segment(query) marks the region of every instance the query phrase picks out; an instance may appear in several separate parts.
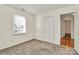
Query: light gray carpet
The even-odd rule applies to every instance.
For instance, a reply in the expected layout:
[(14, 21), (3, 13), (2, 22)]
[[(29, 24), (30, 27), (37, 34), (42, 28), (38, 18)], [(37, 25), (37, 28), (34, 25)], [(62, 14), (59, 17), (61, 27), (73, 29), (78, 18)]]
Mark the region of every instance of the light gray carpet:
[(0, 51), (0, 55), (77, 55), (77, 53), (75, 49), (71, 48), (62, 47), (58, 45), (51, 43), (38, 40), (32, 39), (34, 40), (31, 40), (27, 42), (21, 44), (8, 48), (4, 49)]

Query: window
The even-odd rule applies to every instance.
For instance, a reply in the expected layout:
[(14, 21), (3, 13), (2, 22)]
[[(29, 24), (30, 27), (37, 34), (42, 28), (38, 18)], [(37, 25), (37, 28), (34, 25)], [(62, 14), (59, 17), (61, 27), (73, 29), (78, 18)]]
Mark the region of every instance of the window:
[(13, 34), (17, 34), (26, 33), (26, 21), (25, 17), (17, 15), (14, 15), (13, 18)]

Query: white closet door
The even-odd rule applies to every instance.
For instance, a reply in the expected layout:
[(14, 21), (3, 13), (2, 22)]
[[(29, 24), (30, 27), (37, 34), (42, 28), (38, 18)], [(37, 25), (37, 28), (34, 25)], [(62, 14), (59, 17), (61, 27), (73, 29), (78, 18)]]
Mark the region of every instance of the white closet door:
[(44, 40), (51, 42), (53, 42), (53, 33), (54, 35), (53, 28), (53, 17), (44, 17), (43, 19), (42, 17), (41, 24), (41, 34), (40, 34), (43, 39), (44, 37)]

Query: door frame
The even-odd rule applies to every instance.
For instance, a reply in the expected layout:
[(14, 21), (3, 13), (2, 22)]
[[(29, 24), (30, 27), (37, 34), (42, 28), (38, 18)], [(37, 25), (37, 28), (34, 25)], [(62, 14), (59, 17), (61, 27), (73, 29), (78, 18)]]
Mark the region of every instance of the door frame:
[[(74, 25), (75, 22), (74, 23), (75, 18), (75, 14), (74, 16), (73, 14), (75, 13), (70, 14), (72, 13), (65, 13), (67, 14), (73, 15), (73, 18), (73, 22), (72, 20), (73, 24), (73, 25), (71, 23), (71, 26), (73, 26), (73, 32), (72, 31), (72, 27), (71, 29), (71, 38), (75, 41), (75, 37), (74, 36), (75, 30), (74, 32), (75, 26), (74, 28), (75, 24)], [(62, 21), (61, 16), (66, 14), (60, 14), (60, 40), (61, 40), (62, 36), (62, 22), (61, 24)], [(73, 45), (74, 44), (75, 47), (75, 43), (74, 41)], [(72, 36), (72, 34), (73, 34), (73, 35)], [(60, 44), (61, 46), (61, 43)], [(61, 42), (61, 41), (60, 41), (60, 42)]]

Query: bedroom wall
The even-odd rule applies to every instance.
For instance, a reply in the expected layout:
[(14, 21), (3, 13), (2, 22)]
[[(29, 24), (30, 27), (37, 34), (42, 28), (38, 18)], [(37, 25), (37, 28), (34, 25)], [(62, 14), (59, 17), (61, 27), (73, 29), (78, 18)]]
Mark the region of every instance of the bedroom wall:
[(79, 54), (79, 8), (77, 12), (78, 13), (73, 14), (75, 15), (74, 18), (75, 18), (74, 25), (75, 29), (74, 27), (74, 33), (75, 31), (74, 37), (75, 41), (74, 42), (75, 48), (78, 52)]
[[(27, 12), (24, 12), (20, 10), (9, 7), (5, 5), (0, 5), (0, 49), (1, 49), (15, 45), (26, 41), (30, 40), (34, 38), (34, 28), (35, 16)], [(20, 15), (25, 17), (26, 18), (26, 22), (27, 30), (26, 28), (27, 32), (26, 34), (14, 35), (12, 33), (12, 25), (13, 15)]]

